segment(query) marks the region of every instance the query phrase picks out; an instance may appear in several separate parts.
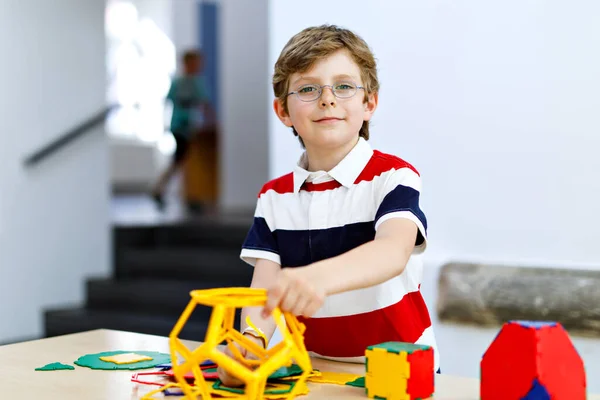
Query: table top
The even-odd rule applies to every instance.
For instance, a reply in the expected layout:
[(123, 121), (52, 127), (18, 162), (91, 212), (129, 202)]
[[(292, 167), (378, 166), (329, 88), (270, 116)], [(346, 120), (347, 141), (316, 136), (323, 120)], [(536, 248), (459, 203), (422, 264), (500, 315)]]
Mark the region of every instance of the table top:
[[(111, 371), (97, 370), (76, 366), (73, 362), (83, 355), (109, 351), (153, 351), (169, 353), (169, 340), (165, 337), (110, 330), (96, 330), (86, 332), (8, 345), (0, 347), (0, 380), (3, 390), (2, 399), (51, 398), (61, 400), (101, 400), (140, 399), (145, 393), (157, 387), (132, 383), (130, 380), (135, 371), (123, 370)], [(462, 400), (479, 399), (479, 379), (436, 374), (435, 400)], [(367, 399), (364, 389), (349, 386), (309, 383), (310, 393), (298, 399), (327, 399), (331, 400), (346, 399)], [(322, 371), (342, 372), (364, 375), (364, 365), (343, 363), (313, 358), (313, 367)], [(43, 372), (34, 370), (55, 361), (75, 366), (75, 370)], [(195, 348), (199, 342), (183, 341), (190, 348)], [(588, 396), (588, 400), (600, 400), (600, 396)]]

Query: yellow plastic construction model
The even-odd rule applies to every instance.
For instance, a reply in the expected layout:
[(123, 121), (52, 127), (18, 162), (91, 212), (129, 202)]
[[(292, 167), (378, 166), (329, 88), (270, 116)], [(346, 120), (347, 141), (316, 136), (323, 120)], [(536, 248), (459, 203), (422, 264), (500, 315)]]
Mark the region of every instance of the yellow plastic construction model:
[[(190, 293), (191, 299), (169, 336), (174, 377), (187, 399), (196, 399), (200, 397), (204, 400), (212, 399), (210, 393), (214, 392), (201, 373), (200, 364), (206, 360), (211, 360), (231, 374), (245, 383), (244, 400), (262, 400), (269, 375), (282, 367), (289, 366), (294, 362), (304, 371), (298, 377), (292, 389), (285, 397), (290, 400), (305, 392), (306, 379), (312, 371), (311, 361), (304, 345), (303, 335), (305, 328), (292, 313), (283, 313), (276, 308), (272, 315), (282, 334), (283, 340), (268, 351), (247, 338), (234, 328), (235, 309), (243, 307), (259, 307), (265, 305), (267, 298), (266, 290), (247, 288), (218, 288), (220, 289), (197, 290)], [(197, 305), (204, 305), (213, 307), (212, 313), (204, 342), (194, 350), (188, 349), (178, 337), (184, 326)], [(247, 353), (251, 353), (258, 359), (252, 360), (245, 358), (235, 344), (245, 349)], [(224, 342), (236, 359), (223, 353), (219, 345)], [(195, 377), (193, 385), (186, 381), (184, 376), (191, 371)]]

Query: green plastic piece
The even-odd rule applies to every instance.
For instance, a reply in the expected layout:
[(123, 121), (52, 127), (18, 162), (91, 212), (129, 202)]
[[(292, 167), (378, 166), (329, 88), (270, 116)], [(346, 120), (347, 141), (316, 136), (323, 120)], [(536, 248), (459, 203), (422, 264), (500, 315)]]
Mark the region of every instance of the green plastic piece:
[(269, 376), (268, 380), (274, 379), (278, 379), (286, 377), (300, 375), (303, 371), (299, 365), (295, 364), (290, 365), (292, 366), (286, 367), (282, 367), (275, 371)]
[[(152, 368), (157, 365), (171, 362), (171, 358), (169, 354), (145, 351), (111, 351), (99, 353), (84, 355), (74, 362), (78, 366), (101, 370), (136, 370)], [(112, 362), (108, 362), (100, 360), (100, 357), (112, 356), (127, 353), (132, 353), (152, 357), (152, 360), (126, 364), (117, 364)]]
[[(284, 389), (266, 389), (263, 394), (286, 394), (292, 391), (297, 381), (278, 381), (278, 383), (289, 385), (289, 387)], [(224, 386), (220, 380), (217, 380), (213, 385), (213, 389), (227, 391), (232, 393), (241, 394), (245, 393), (243, 388), (233, 388)]]
[[(300, 366), (296, 364), (292, 364), (291, 366), (287, 367), (282, 367), (275, 371), (269, 376), (268, 381), (271, 382), (283, 383), (284, 384), (289, 385), (289, 388), (283, 389), (266, 389), (264, 394), (285, 394), (291, 392), (291, 391), (295, 385), (296, 381), (282, 381), (278, 379), (293, 376), (300, 375), (303, 371)], [(231, 388), (223, 385), (221, 381), (217, 380), (213, 385), (214, 390), (215, 389), (227, 391), (234, 393), (241, 394), (245, 393), (243, 388)]]
[(384, 349), (388, 352), (398, 354), (402, 352), (406, 352), (407, 354), (411, 354), (416, 351), (427, 350), (431, 349), (431, 346), (425, 345), (414, 344), (401, 342), (386, 342), (375, 345), (369, 346), (366, 349), (371, 350), (379, 348), (380, 349)]
[(59, 362), (54, 362), (56, 363), (51, 363), (39, 368), (36, 368), (35, 371), (46, 371), (65, 370), (72, 370), (76, 369), (71, 365), (63, 364)]
[(360, 377), (352, 381), (344, 383), (346, 385), (365, 388), (365, 377), (363, 376), (364, 377)]

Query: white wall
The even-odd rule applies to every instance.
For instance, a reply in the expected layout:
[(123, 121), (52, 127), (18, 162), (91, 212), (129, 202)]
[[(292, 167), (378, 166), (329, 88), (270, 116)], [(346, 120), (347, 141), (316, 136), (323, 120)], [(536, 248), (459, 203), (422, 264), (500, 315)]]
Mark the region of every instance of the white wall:
[(220, 105), (222, 130), (221, 139), (221, 172), (220, 205), (223, 209), (254, 208), (256, 201), (256, 197), (261, 187), (269, 177), (268, 130), (269, 110), (265, 106), (269, 100), (270, 86), (270, 67), (268, 63), (268, 18), (269, 0), (242, 1), (232, 0), (221, 0), (220, 5), (219, 37), (220, 43), (220, 79), (221, 101)]
[[(116, 69), (116, 59), (123, 59), (125, 49), (135, 51), (128, 60), (134, 66), (130, 72), (137, 78), (142, 80), (140, 89), (138, 82), (130, 77), (121, 75), (118, 84), (121, 91), (132, 91), (141, 106), (139, 110), (122, 110), (109, 121), (111, 180), (113, 189), (129, 191), (149, 191), (170, 160), (175, 145), (174, 140), (163, 132), (170, 116), (170, 104), (164, 105), (164, 98), (169, 87), (171, 77), (175, 72), (175, 67), (179, 62), (180, 54), (183, 50), (198, 45), (198, 0), (107, 0), (111, 11), (108, 26), (121, 26), (115, 22), (120, 21), (126, 28), (109, 27), (108, 38), (109, 58), (112, 62), (109, 69)], [(131, 30), (130, 34), (136, 36), (137, 45), (133, 46), (125, 40), (127, 30)], [(140, 57), (139, 64), (131, 61), (135, 57)], [(123, 5), (128, 3), (130, 7), (123, 10)], [(143, 56), (136, 54), (141, 47)], [(126, 14), (132, 7), (134, 12)], [(110, 90), (115, 91), (115, 83)], [(111, 91), (110, 100), (115, 95)]]
[(202, 0), (113, 0), (116, 1), (127, 1), (131, 3), (136, 7), (138, 14), (140, 20), (144, 19), (148, 19), (154, 22), (161, 31), (170, 38), (176, 48), (177, 54), (177, 64), (180, 65), (180, 57), (185, 50), (199, 46), (199, 14), (200, 10), (199, 5)]
[(197, 47), (200, 45), (199, 40), (199, 26), (200, 0), (188, 0), (182, 1), (172, 0), (172, 13), (173, 23), (172, 27), (173, 35), (173, 41), (177, 50), (179, 51)]
[[(159, 29), (169, 37), (173, 38), (175, 30), (174, 11), (176, 0), (125, 0), (132, 3), (136, 7), (140, 19), (149, 19), (154, 22)], [(190, 1), (188, 0), (184, 0), (184, 3)]]
[[(440, 261), (449, 259), (566, 267), (600, 268), (600, 247), (596, 243), (600, 235), (600, 159), (597, 154), (600, 147), (600, 50), (600, 3), (594, 0), (533, 2), (427, 1), (371, 1), (308, 1), (301, 2), (270, 1), (270, 70), (285, 42), (294, 34), (310, 24), (334, 23), (353, 29), (367, 40), (379, 61), (381, 86), (380, 105), (372, 125), (372, 146), (409, 160), (421, 171), (424, 184), (422, 205), (429, 220), (430, 245), (427, 258)], [(270, 176), (277, 176), (289, 172), (301, 151), (296, 139), (271, 113), (270, 122)]]
[(3, 89), (0, 98), (1, 121), (0, 198), (0, 268), (2, 275), (0, 282), (0, 342), (43, 335), (43, 309), (82, 301), (84, 297), (84, 278), (107, 274), (110, 266), (107, 140), (101, 127), (36, 167), (26, 169), (22, 163), (25, 156), (103, 108), (105, 104), (104, 2), (61, 0), (42, 2), (35, 0), (5, 0), (0, 3), (0, 49), (4, 59), (0, 66), (0, 80)]

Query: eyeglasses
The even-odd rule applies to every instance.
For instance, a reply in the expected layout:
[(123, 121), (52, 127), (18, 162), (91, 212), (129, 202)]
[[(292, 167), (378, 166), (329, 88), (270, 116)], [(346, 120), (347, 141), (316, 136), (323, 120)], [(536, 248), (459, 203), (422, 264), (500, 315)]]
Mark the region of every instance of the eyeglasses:
[(302, 101), (307, 102), (314, 101), (320, 98), (325, 87), (329, 87), (336, 98), (340, 98), (345, 99), (353, 97), (357, 93), (358, 89), (365, 89), (361, 86), (357, 86), (354, 82), (339, 82), (332, 85), (307, 84), (302, 86), (295, 91), (289, 92), (287, 96), (294, 94)]

